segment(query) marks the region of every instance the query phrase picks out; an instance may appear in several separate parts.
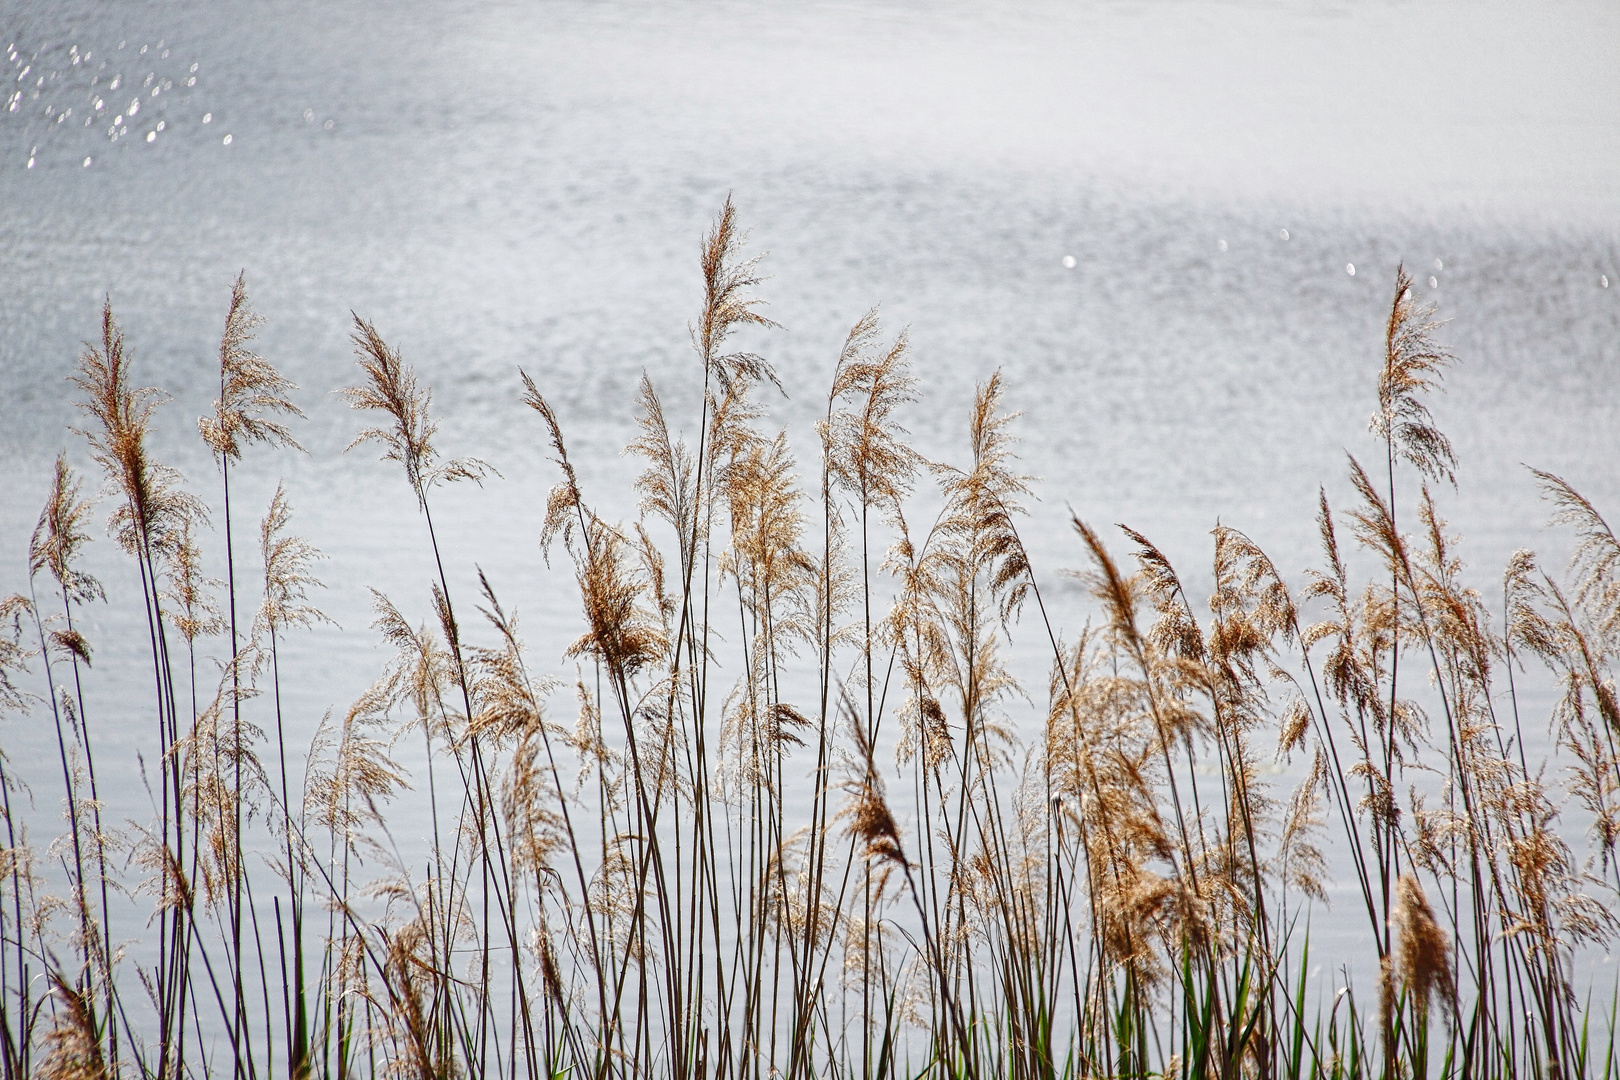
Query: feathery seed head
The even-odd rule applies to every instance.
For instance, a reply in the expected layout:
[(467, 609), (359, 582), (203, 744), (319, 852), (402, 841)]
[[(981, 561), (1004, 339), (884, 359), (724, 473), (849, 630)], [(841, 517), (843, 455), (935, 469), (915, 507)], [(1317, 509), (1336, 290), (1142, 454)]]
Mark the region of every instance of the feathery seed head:
[(30, 573), (49, 571), (70, 604), (83, 604), (106, 596), (98, 579), (76, 568), (78, 556), (90, 539), (83, 526), (92, 509), (91, 500), (79, 498), (82, 481), (73, 474), (64, 454), (59, 454), (55, 464), (51, 490), (31, 538), (30, 549)]
[(440, 424), (430, 416), (431, 390), (419, 386), (414, 370), (380, 337), (373, 324), (352, 313), (355, 329), (351, 337), (364, 379), (361, 385), (339, 390), (354, 410), (383, 412), (389, 423), (361, 431), (345, 449), (352, 449), (370, 441), (383, 447), (383, 459), (402, 463), (415, 496), (424, 505), (427, 491), (439, 484), (468, 479), (478, 483), (495, 470), (476, 457), (439, 461), (433, 441)]
[(1426, 1015), (1431, 1001), (1435, 996), (1449, 1002), (1454, 995), (1449, 938), (1436, 920), (1420, 882), (1412, 874), (1402, 874), (1396, 883), (1397, 907), (1395, 916), (1399, 926), (1399, 952), (1400, 974), (1411, 993), (1420, 1013)]
[(724, 395), (758, 381), (768, 381), (780, 388), (780, 383), (768, 361), (752, 352), (722, 353), (725, 343), (736, 330), (746, 325), (777, 329), (778, 325), (755, 310), (765, 302), (749, 294), (762, 280), (757, 271), (762, 255), (739, 261), (740, 252), (747, 236), (738, 233), (735, 209), (729, 194), (702, 245), (701, 262), (705, 293), (703, 310), (698, 323), (690, 328), (693, 344), (705, 368), (705, 375), (715, 377)]
[(197, 425), (206, 444), (221, 460), (239, 461), (244, 444), (256, 442), (302, 449), (285, 426), (274, 416), (305, 416), (285, 395), (298, 388), (282, 376), (270, 363), (247, 347), (264, 318), (251, 310), (246, 292), (244, 271), (235, 282), (219, 351), (221, 397), (214, 402), (214, 416), (200, 418)]
[(150, 459), (145, 443), (153, 412), (166, 397), (154, 388), (133, 386), (123, 331), (113, 317), (109, 299), (103, 306), (101, 343), (86, 343), (76, 372), (68, 380), (86, 396), (78, 405), (96, 423), (83, 431), (95, 459), (124, 500), (109, 519), (109, 528), (127, 552), (138, 557), (163, 558), (172, 554), (188, 524), (207, 520), (202, 502), (179, 487), (181, 476), (176, 470)]
[(1434, 318), (1436, 307), (1418, 302), (1410, 278), (1401, 265), (1397, 270), (1394, 294), (1386, 326), (1385, 356), (1378, 384), (1379, 411), (1371, 418), (1371, 430), (1380, 438), (1388, 441), (1394, 451), (1426, 476), (1455, 482), (1455, 457), (1449, 440), (1436, 426), (1423, 396), (1438, 386), (1445, 370), (1456, 358), (1433, 340), (1441, 323)]

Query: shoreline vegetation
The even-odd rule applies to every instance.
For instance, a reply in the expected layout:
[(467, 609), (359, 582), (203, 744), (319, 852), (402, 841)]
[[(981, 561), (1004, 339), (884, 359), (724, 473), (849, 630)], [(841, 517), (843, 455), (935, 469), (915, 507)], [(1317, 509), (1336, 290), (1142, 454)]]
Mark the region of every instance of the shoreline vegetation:
[[(443, 456), (430, 395), (396, 347), (354, 315), (355, 380), (343, 396), (369, 424), (350, 445), (401, 471), (434, 559), (428, 620), (374, 592), (375, 626), (395, 658), (361, 697), (327, 714), (304, 754), (312, 718), (284, 713), (279, 648), (325, 618), (313, 601), (320, 552), (293, 532), (293, 506), (279, 488), (266, 513), (232, 502), (232, 473), (247, 453), (298, 453), (296, 389), (252, 349), (256, 317), (242, 279), (233, 289), (219, 349), (219, 400), (197, 425), (219, 471), (193, 485), (148, 453), (161, 392), (141, 386), (110, 302), (72, 380), (93, 483), (60, 459), (29, 549), (30, 592), (0, 601), (0, 709), (54, 725), (64, 832), (37, 812), (29, 821), (17, 762), (0, 756), (0, 1050), (4, 1077), (1045, 1077), (1267, 1078), (1615, 1076), (1615, 1008), (1576, 979), (1582, 950), (1601, 949), (1616, 932), (1620, 711), (1612, 678), (1620, 649), (1620, 543), (1597, 509), (1556, 475), (1537, 473), (1554, 515), (1574, 532), (1576, 557), (1562, 577), (1514, 554), (1501, 579), (1502, 607), (1493, 611), (1470, 583), (1435, 500), (1456, 482), (1452, 449), (1427, 402), (1452, 360), (1403, 268), (1396, 271), (1380, 370), (1368, 372), (1376, 457), (1349, 460), (1350, 505), (1316, 507), (1321, 562), (1291, 591), (1267, 555), (1238, 529), (1213, 529), (1213, 590), (1206, 603), (1146, 536), (1073, 517), (1075, 559), (1089, 607), (1079, 626), (1058, 627), (1042, 593), (1059, 569), (1031, 566), (1018, 528), (1030, 493), (998, 373), (977, 390), (966, 454), (950, 464), (925, 460), (909, 444), (899, 418), (918, 391), (905, 333), (885, 334), (875, 308), (850, 329), (833, 370), (811, 457), (797, 457), (760, 402), (779, 386), (768, 360), (738, 342), (765, 338), (757, 259), (745, 252), (729, 198), (700, 245), (704, 303), (690, 327), (700, 411), (681, 435), (645, 375), (633, 402), (638, 520), (609, 522), (595, 513), (567, 453), (566, 423), (526, 373), (515, 381), (556, 470), (539, 541), (547, 560), (573, 569), (583, 628), (560, 660), (580, 673), (570, 689), (524, 649), (517, 618), (480, 571), (478, 595), (453, 594), (446, 566), (469, 566), (476, 552), (440, 550), (434, 496), (494, 472), (482, 461)], [(97, 677), (83, 609), (106, 597), (79, 563), (99, 513), (141, 584), (151, 679), (117, 722), (154, 724), (144, 775), (96, 753), (101, 726), (84, 686)], [(1330, 880), (1350, 885), (1332, 918), (1358, 926), (1372, 982), (1325, 998), (1308, 936)], [(156, 811), (143, 823), (102, 816), (104, 789), (145, 779)], [(1521, 715), (1518, 679), (1529, 669), (1557, 684), (1551, 715)], [(388, 812), (402, 797), (427, 807), (429, 835), (399, 838)], [(1042, 658), (1047, 686), (1017, 686), (1012, 650)], [(928, 487), (942, 507), (930, 521), (910, 517), (914, 493)], [(1530, 757), (1524, 732), (1552, 731), (1545, 760)], [(115, 926), (150, 912), (138, 941), (117, 939)], [(222, 554), (224, 579), (204, 575), (201, 544)], [(575, 715), (542, 708), (555, 692), (573, 690)]]

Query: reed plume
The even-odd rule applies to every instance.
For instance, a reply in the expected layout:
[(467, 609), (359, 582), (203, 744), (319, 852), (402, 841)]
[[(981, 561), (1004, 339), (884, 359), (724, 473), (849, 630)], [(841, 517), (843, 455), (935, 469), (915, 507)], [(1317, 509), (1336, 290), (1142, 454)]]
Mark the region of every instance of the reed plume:
[(333, 621), (309, 601), (310, 589), (325, 587), (313, 571), (313, 564), (326, 557), (306, 539), (287, 533), (293, 511), (284, 484), (279, 484), (259, 528), (259, 546), (262, 566), (263, 596), (250, 638), (282, 633), (291, 628), (312, 626)]
[[(1564, 479), (1552, 473), (1531, 469), (1543, 488), (1545, 497), (1554, 505), (1556, 512), (1551, 524), (1573, 527), (1577, 538), (1577, 545), (1571, 557), (1570, 570), (1574, 576), (1573, 603), (1589, 611), (1594, 630), (1611, 649), (1620, 639), (1620, 542), (1601, 513)], [(1616, 723), (1615, 713), (1609, 712), (1610, 723)]]
[(491, 471), (487, 463), (471, 457), (440, 460), (434, 441), (441, 424), (430, 415), (432, 392), (420, 386), (414, 369), (382, 339), (372, 323), (352, 313), (354, 328), (351, 338), (365, 382), (358, 386), (346, 387), (338, 391), (354, 410), (382, 412), (389, 422), (364, 429), (349, 443), (347, 450), (372, 442), (383, 448), (382, 460), (395, 461), (404, 467), (410, 485), (420, 504), (425, 502), (427, 492), (440, 484), (466, 480), (481, 482)]
[[(47, 570), (61, 592), (65, 604), (81, 606), (105, 597), (105, 590), (98, 580), (80, 567), (81, 555), (90, 538), (84, 527), (93, 509), (93, 501), (81, 497), (83, 481), (74, 474), (63, 453), (56, 458), (51, 488), (30, 542), (29, 570), (33, 575)], [(81, 643), (69, 651), (84, 651), (88, 664), (88, 649)]]
[(228, 625), (214, 593), (225, 582), (204, 575), (202, 554), (196, 540), (196, 529), (188, 521), (181, 528), (167, 566), (167, 585), (164, 594), (174, 612), (173, 623), (190, 648), (194, 648), (199, 638), (217, 635), (225, 631)]
[(18, 593), (0, 599), (0, 709), (19, 713), (25, 711), (32, 697), (19, 683), (19, 679), (26, 671), (31, 652), (22, 644), (23, 619), (32, 613), (32, 602)]
[(771, 365), (762, 357), (749, 351), (722, 352), (728, 339), (742, 326), (773, 328), (779, 326), (756, 310), (765, 303), (750, 293), (762, 281), (757, 269), (764, 255), (743, 259), (739, 258), (747, 237), (738, 231), (736, 209), (728, 196), (701, 247), (701, 267), (704, 284), (704, 300), (701, 318), (689, 328), (694, 347), (704, 362), (706, 376), (713, 376), (723, 394), (730, 394), (739, 385), (765, 380), (780, 386)]
[(899, 830), (885, 796), (883, 785), (874, 760), (872, 747), (860, 725), (852, 722), (849, 727), (855, 750), (851, 763), (851, 773), (844, 785), (850, 799), (839, 815), (847, 819), (846, 831), (860, 846), (865, 858), (882, 866), (904, 869), (909, 865), (905, 856)]
[[(526, 373), (519, 370), (525, 390), (522, 401), (540, 416), (546, 427), (555, 462), (563, 472), (563, 481), (552, 488), (548, 496), (546, 512), (540, 538), (542, 550), (549, 556), (550, 545), (556, 537), (561, 536), (566, 547), (573, 544), (577, 527), (582, 533), (586, 528), (587, 514), (577, 475), (567, 453), (566, 443), (556, 413)], [(590, 538), (588, 534), (580, 536), (580, 542), (588, 545)]]
[(1401, 978), (1413, 997), (1420, 1016), (1426, 1016), (1431, 1003), (1436, 998), (1449, 1000), (1455, 992), (1451, 967), (1450, 943), (1435, 917), (1422, 886), (1414, 875), (1404, 874), (1397, 879), (1397, 921), (1400, 927), (1399, 944), (1399, 970)]
[(52, 972), (51, 977), (52, 991), (61, 1008), (45, 1040), (46, 1053), (39, 1064), (37, 1075), (44, 1080), (105, 1080), (110, 1075), (102, 1054), (99, 1033), (87, 998), (72, 987), (60, 973)]
[(166, 397), (155, 388), (134, 386), (123, 331), (114, 318), (109, 300), (103, 307), (101, 342), (86, 344), (70, 382), (86, 396), (78, 405), (95, 423), (81, 432), (89, 442), (92, 457), (102, 468), (123, 500), (109, 520), (109, 529), (127, 552), (140, 558), (166, 558), (172, 556), (188, 524), (207, 520), (202, 502), (181, 488), (179, 472), (151, 458), (145, 445), (154, 412)]
[(22, 643), (22, 618), (33, 609), (30, 601), (18, 593), (0, 599), (0, 707), (8, 711), (23, 712), (29, 704), (30, 696), (18, 683), (19, 677), (26, 671), (29, 652)]
[(588, 633), (576, 640), (564, 654), (569, 657), (593, 657), (628, 677), (662, 659), (669, 645), (660, 620), (644, 603), (648, 581), (633, 561), (633, 549), (622, 532), (595, 521), (590, 530), (590, 555), (581, 561), (579, 584)]
[(828, 401), (848, 404), (823, 421), (822, 441), (826, 449), (828, 470), (834, 483), (859, 500), (861, 507), (872, 506), (889, 515), (898, 512), (902, 500), (910, 492), (923, 458), (906, 442), (907, 430), (897, 422), (896, 411), (915, 398), (915, 377), (910, 373), (908, 333), (902, 331), (887, 348), (880, 347), (876, 308), (871, 310), (849, 331), (833, 379)]
[(1413, 282), (1402, 266), (1397, 268), (1393, 300), (1387, 317), (1383, 363), (1377, 385), (1378, 410), (1369, 423), (1374, 434), (1393, 448), (1391, 452), (1413, 465), (1421, 475), (1454, 482), (1456, 461), (1450, 441), (1436, 425), (1423, 396), (1436, 388), (1454, 357), (1434, 340), (1434, 333), (1441, 325), (1435, 318), (1436, 306), (1422, 304), (1416, 297)]
[(220, 373), (220, 397), (214, 401), (214, 414), (198, 419), (199, 432), (210, 449), (223, 460), (239, 462), (244, 446), (255, 443), (301, 449), (290, 431), (277, 417), (304, 417), (304, 413), (286, 396), (298, 388), (283, 376), (269, 362), (248, 347), (265, 318), (253, 311), (247, 296), (244, 271), (234, 283), (218, 354)]
[[(695, 522), (694, 462), (685, 442), (672, 436), (664, 415), (663, 405), (650, 378), (644, 373), (638, 386), (636, 420), (643, 433), (625, 450), (648, 461), (635, 485), (642, 498), (638, 509), (643, 515), (652, 514), (665, 520), (674, 530), (681, 546), (681, 565), (688, 564), (693, 554), (688, 548), (695, 529), (702, 527)], [(547, 420), (561, 464), (562, 460), (561, 437), (549, 408), (526, 377), (527, 398)], [(565, 466), (565, 473), (571, 480), (570, 494), (577, 490), (577, 480), (573, 480), (571, 466)]]

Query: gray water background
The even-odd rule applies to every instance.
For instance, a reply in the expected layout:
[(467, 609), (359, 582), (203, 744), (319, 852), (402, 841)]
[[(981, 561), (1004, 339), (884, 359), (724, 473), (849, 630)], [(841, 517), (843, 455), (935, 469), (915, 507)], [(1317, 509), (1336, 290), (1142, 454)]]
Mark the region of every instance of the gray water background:
[[(0, 593), (26, 588), (26, 546), (57, 450), (88, 466), (65, 378), (109, 295), (146, 381), (168, 390), (153, 447), (217, 504), (217, 473), (194, 432), (209, 403), (229, 283), (242, 268), (265, 325), (258, 347), (300, 386), (306, 456), (250, 450), (237, 492), (251, 522), (284, 477), (303, 533), (325, 552), (323, 606), (338, 623), (296, 637), (282, 663), (290, 717), (304, 746), (325, 709), (343, 711), (387, 658), (368, 625), (371, 586), (423, 619), (432, 567), (424, 529), (397, 467), (343, 448), (362, 423), (329, 392), (353, 380), (349, 310), (370, 318), (434, 388), (444, 452), (488, 459), (503, 477), (436, 498), (453, 590), (469, 602), (478, 565), (519, 613), (541, 668), (572, 677), (559, 653), (578, 630), (571, 581), (542, 561), (536, 539), (551, 471), (538, 422), (517, 400), (520, 364), (556, 403), (589, 497), (612, 513), (631, 515), (631, 392), (644, 369), (660, 384), (673, 422), (692, 430), (697, 370), (685, 330), (701, 299), (696, 245), (728, 191), (765, 262), (770, 315), (786, 329), (747, 338), (776, 364), (788, 395), (770, 404), (814, 475), (814, 421), (844, 331), (874, 302), (890, 331), (909, 325), (923, 397), (904, 417), (923, 453), (960, 462), (973, 386), (1001, 368), (1037, 496), (1025, 531), (1060, 624), (1073, 634), (1089, 608), (1058, 570), (1082, 562), (1066, 514), (1142, 529), (1201, 583), (1216, 520), (1247, 530), (1294, 580), (1317, 560), (1313, 517), (1318, 485), (1346, 503), (1345, 454), (1377, 455), (1366, 429), (1395, 264), (1404, 260), (1449, 323), (1441, 336), (1460, 358), (1434, 408), (1461, 461), (1459, 489), (1441, 502), (1486, 595), (1515, 547), (1567, 553), (1522, 462), (1561, 473), (1614, 517), (1620, 499), (1620, 10), (1609, 4), (1287, 3), (952, 4), (10, 3), (0, 14), (0, 401)], [(109, 591), (85, 626), (97, 656), (88, 691), (100, 754), (126, 777), (107, 793), (114, 819), (150, 816), (132, 763), (155, 752), (134, 568), (99, 539), (89, 560)], [(40, 833), (60, 805), (49, 725), (0, 721), (0, 745), (33, 784)], [(1042, 641), (1025, 622), (1020, 671), (1040, 709)], [(391, 820), (407, 841), (424, 827), (420, 795), (406, 795)], [(1355, 946), (1353, 908), (1340, 903), (1332, 920)]]

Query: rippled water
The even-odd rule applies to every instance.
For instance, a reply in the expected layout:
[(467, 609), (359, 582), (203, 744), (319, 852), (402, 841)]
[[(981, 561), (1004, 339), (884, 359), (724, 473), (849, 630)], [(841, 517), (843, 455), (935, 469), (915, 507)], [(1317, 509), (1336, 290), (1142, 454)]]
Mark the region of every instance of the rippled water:
[[(1246, 529), (1291, 573), (1312, 564), (1316, 488), (1343, 499), (1344, 452), (1370, 453), (1366, 420), (1395, 265), (1403, 259), (1450, 322), (1443, 335), (1461, 359), (1435, 409), (1462, 459), (1460, 489), (1443, 502), (1484, 587), (1518, 545), (1563, 550), (1521, 461), (1556, 471), (1620, 515), (1620, 12), (1611, 5), (1277, 4), (692, 4), (10, 3), (0, 13), (0, 282), (0, 591), (26, 587), (25, 546), (58, 448), (86, 462), (63, 379), (109, 294), (147, 380), (170, 391), (155, 446), (208, 493), (216, 476), (196, 436), (232, 278), (243, 268), (266, 325), (260, 349), (303, 387), (308, 457), (252, 452), (242, 478), (249, 505), (262, 505), (285, 475), (302, 530), (328, 554), (326, 607), (341, 625), (304, 636), (286, 665), (301, 731), (354, 697), (385, 659), (367, 627), (369, 585), (423, 615), (430, 556), (409, 494), (394, 468), (342, 449), (359, 424), (328, 392), (350, 380), (349, 310), (371, 319), (435, 387), (445, 450), (489, 459), (504, 477), (441, 500), (453, 582), (466, 593), (481, 564), (549, 658), (571, 634), (574, 601), (535, 547), (548, 471), (537, 425), (516, 397), (520, 364), (557, 403), (590, 494), (628, 514), (630, 392), (643, 369), (665, 388), (672, 418), (696, 411), (687, 325), (699, 301), (696, 241), (728, 191), (766, 258), (771, 315), (787, 328), (750, 341), (776, 363), (788, 395), (772, 407), (804, 453), (843, 330), (876, 301), (890, 327), (910, 326), (925, 399), (905, 418), (926, 454), (960, 459), (972, 385), (1002, 368), (1040, 497), (1028, 531), (1043, 575), (1079, 562), (1065, 507), (1099, 523), (1129, 521), (1190, 569), (1204, 566), (1215, 519)], [(102, 542), (91, 558), (110, 591), (87, 630), (98, 651), (91, 706), (116, 753), (149, 753), (133, 570)], [(53, 746), (11, 719), (0, 740), (46, 795)], [(111, 794), (118, 813), (145, 817), (146, 794), (135, 783)], [(1073, 592), (1057, 605), (1071, 630), (1085, 615)]]

